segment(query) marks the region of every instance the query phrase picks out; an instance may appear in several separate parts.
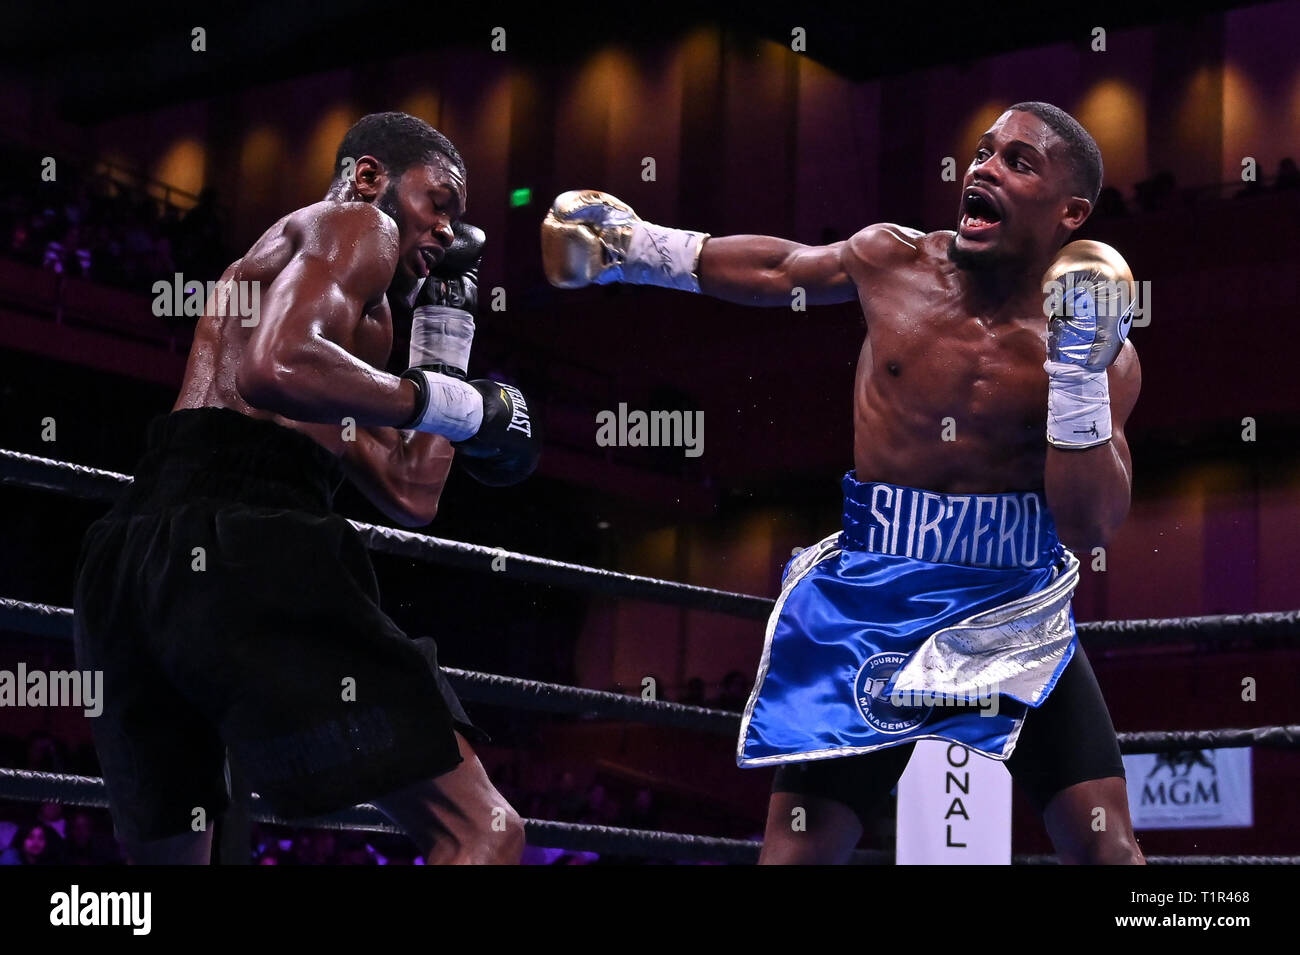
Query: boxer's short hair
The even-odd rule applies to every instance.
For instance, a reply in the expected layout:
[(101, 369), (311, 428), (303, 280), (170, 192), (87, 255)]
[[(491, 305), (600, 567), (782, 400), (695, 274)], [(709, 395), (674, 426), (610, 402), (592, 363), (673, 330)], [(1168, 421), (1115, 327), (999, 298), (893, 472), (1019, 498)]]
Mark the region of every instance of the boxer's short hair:
[(1103, 164), (1100, 151), (1095, 141), (1082, 125), (1069, 114), (1054, 105), (1035, 101), (1018, 103), (1008, 108), (1012, 110), (1027, 112), (1038, 118), (1052, 129), (1066, 145), (1078, 195), (1086, 197), (1095, 205), (1103, 180)]
[(334, 174), (336, 178), (342, 173), (345, 159), (371, 155), (380, 161), (391, 177), (398, 178), (412, 165), (431, 162), (439, 153), (464, 172), (465, 166), (460, 154), (448, 138), (421, 119), (402, 112), (384, 112), (365, 115), (344, 134), (336, 155)]

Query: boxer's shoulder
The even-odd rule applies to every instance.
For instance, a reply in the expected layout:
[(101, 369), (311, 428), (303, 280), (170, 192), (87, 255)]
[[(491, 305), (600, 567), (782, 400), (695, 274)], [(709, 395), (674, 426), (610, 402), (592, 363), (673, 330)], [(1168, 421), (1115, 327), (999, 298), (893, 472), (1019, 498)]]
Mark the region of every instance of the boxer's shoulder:
[(858, 231), (844, 243), (842, 255), (845, 267), (852, 275), (868, 275), (897, 269), (917, 260), (922, 253), (920, 245), (925, 236), (917, 230), (892, 223), (875, 223)]
[(360, 241), (371, 247), (370, 251), (390, 249), (395, 256), (398, 248), (398, 228), (393, 219), (370, 203), (324, 200), (301, 208), (289, 216), (287, 228), (297, 235), (304, 247), (329, 246)]
[(283, 234), (290, 242), (295, 255), (323, 260), (344, 274), (358, 270), (366, 275), (368, 284), (379, 283), (386, 287), (397, 264), (399, 248), (398, 228), (390, 217), (369, 203), (326, 200), (298, 209), (284, 220)]

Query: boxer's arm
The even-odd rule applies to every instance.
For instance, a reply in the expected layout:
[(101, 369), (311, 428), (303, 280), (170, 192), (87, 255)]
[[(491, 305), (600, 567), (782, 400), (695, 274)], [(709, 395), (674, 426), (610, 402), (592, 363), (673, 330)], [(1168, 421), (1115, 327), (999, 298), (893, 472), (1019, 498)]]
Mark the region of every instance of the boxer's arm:
[(858, 294), (844, 262), (848, 242), (840, 242), (825, 246), (809, 246), (770, 236), (738, 235), (710, 238), (704, 241), (699, 262), (700, 291), (704, 294), (737, 304), (761, 306), (790, 306), (795, 289), (804, 289), (807, 305), (836, 304), (855, 300)]
[(1128, 341), (1107, 371), (1112, 427), (1111, 440), (1085, 450), (1064, 450), (1049, 443), (1045, 468), (1045, 494), (1063, 544), (1075, 550), (1086, 550), (1106, 543), (1123, 522), (1129, 510), (1132, 473), (1131, 456), (1124, 432), (1124, 426), (1135, 405), (1141, 385), (1141, 371), (1135, 348)]
[(346, 416), (363, 426), (396, 426), (409, 422), (415, 413), (416, 389), (413, 384), (363, 362), (341, 344), (350, 342), (366, 309), (382, 299), (392, 279), (397, 261), (397, 230), (391, 219), (367, 204), (351, 203), (323, 213), (288, 263), (261, 296), (259, 320), (250, 332), (236, 377), (236, 387), (250, 405), (301, 421), (340, 425)]
[(417, 527), (429, 524), (436, 515), (440, 497), (455, 453), (449, 441), (443, 436), (419, 432), (403, 431), (393, 428), (358, 428), (354, 441), (345, 442), (343, 460), (344, 472), (372, 503), (391, 519), (404, 526)]
[(866, 228), (849, 240), (824, 246), (810, 246), (770, 236), (740, 235), (714, 238), (705, 233), (661, 226), (641, 219), (630, 206), (610, 194), (592, 190), (574, 190), (558, 196), (541, 224), (542, 263), (549, 282), (562, 289), (615, 282), (656, 286), (706, 294), (743, 305), (789, 306), (800, 288), (806, 304), (834, 304), (854, 301), (859, 295), (852, 266), (862, 239), (886, 232), (917, 234), (884, 223)]
[(807, 246), (777, 238), (760, 236), (735, 236), (706, 239), (700, 258), (700, 292), (739, 304), (790, 306), (795, 288), (804, 289), (807, 304), (822, 305), (859, 301), (859, 292), (873, 281), (873, 273), (901, 265), (918, 254), (915, 241), (922, 233), (889, 223), (876, 223), (861, 230), (848, 240), (825, 246)]

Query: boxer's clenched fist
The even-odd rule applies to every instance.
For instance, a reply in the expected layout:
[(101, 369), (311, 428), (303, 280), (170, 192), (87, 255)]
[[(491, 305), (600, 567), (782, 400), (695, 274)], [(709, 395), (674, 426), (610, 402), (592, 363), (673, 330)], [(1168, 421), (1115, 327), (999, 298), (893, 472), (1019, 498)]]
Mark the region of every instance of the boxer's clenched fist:
[(541, 226), (543, 266), (549, 282), (559, 288), (576, 288), (591, 284), (619, 282), (656, 285), (669, 288), (698, 292), (698, 259), (707, 234), (667, 228), (643, 221), (630, 206), (610, 194), (592, 190), (569, 191), (557, 197)]
[(1078, 240), (1063, 247), (1044, 276), (1045, 308), (1048, 318), (1047, 359), (1043, 365), (1049, 376), (1047, 439), (1056, 448), (1081, 450), (1107, 443), (1112, 434), (1107, 370), (1122, 350), (1132, 321), (1135, 293), (1132, 273), (1121, 255), (1110, 246), (1092, 240)]
[(530, 412), (526, 398), (520, 390), (511, 385), (484, 379), (468, 382), (482, 396), (482, 424), (472, 437), (454, 445), (458, 451), (457, 460), (463, 469), (477, 480), (489, 486), (510, 486), (523, 480), (535, 470), (541, 453), (541, 437), (536, 420)]
[(1102, 371), (1112, 363), (1122, 348), (1131, 324), (1136, 297), (1132, 273), (1122, 256), (1107, 244), (1090, 240), (1078, 240), (1063, 247), (1044, 276), (1045, 307), (1049, 320), (1048, 359), (1077, 365), (1091, 372)]
[(453, 227), (455, 238), (442, 259), (421, 284), (413, 300), (413, 313), (408, 367), (443, 373), (462, 380), (467, 377), (468, 361), (474, 335), (478, 296), (478, 275), (486, 237), (484, 231), (459, 220)]

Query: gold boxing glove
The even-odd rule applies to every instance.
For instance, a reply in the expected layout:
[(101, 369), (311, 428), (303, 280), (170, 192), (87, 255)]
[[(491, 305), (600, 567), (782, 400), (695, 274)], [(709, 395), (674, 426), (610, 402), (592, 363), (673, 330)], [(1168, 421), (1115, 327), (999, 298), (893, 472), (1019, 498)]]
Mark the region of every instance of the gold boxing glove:
[(592, 284), (624, 283), (653, 285), (698, 293), (698, 261), (706, 233), (670, 229), (643, 221), (630, 206), (610, 194), (592, 190), (566, 191), (555, 199), (540, 228), (544, 271), (550, 284), (562, 288), (577, 288)]
[(1111, 436), (1107, 370), (1122, 349), (1131, 326), (1136, 296), (1132, 273), (1122, 256), (1109, 245), (1091, 240), (1078, 240), (1063, 247), (1043, 277), (1044, 310), (1048, 318), (1047, 360), (1044, 365), (1049, 377), (1048, 441), (1057, 448), (1084, 449), (1106, 443)]

